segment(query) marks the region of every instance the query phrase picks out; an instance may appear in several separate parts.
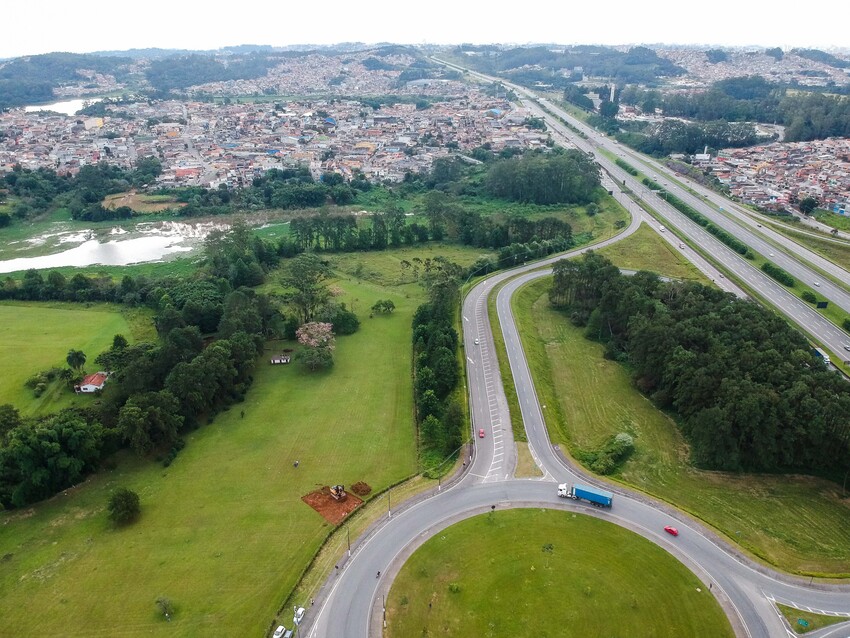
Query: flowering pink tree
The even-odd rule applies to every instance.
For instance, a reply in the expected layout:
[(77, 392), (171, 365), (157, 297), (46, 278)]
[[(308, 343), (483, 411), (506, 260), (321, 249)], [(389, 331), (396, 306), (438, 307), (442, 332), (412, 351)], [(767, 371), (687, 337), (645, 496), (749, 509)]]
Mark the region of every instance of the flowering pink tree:
[(305, 347), (298, 353), (298, 358), (310, 371), (333, 366), (333, 357), (332, 353), (335, 347), (335, 337), (332, 330), (332, 324), (323, 322), (310, 322), (301, 326), (296, 332), (297, 340)]

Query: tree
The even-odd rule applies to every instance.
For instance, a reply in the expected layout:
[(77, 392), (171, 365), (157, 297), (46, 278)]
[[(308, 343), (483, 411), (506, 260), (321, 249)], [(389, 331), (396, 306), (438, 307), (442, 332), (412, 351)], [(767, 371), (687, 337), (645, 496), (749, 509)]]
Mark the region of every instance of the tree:
[(128, 524), (136, 520), (140, 514), (140, 500), (138, 494), (131, 490), (124, 488), (118, 488), (110, 497), (107, 508), (109, 513), (110, 520), (117, 525), (123, 525)]
[(80, 350), (71, 349), (66, 356), (66, 361), (71, 368), (79, 372), (82, 368), (86, 361), (86, 355)]
[(0, 447), (5, 443), (8, 433), (22, 424), (22, 420), (20, 414), (17, 409), (10, 404), (0, 405)]
[(799, 208), (802, 213), (806, 215), (810, 215), (818, 205), (818, 201), (815, 197), (807, 196), (801, 200), (799, 204)]
[(132, 396), (119, 411), (118, 429), (134, 450), (139, 454), (146, 454), (158, 446), (169, 446), (175, 442), (179, 431), (183, 424), (184, 417), (180, 413), (180, 405), (176, 397), (169, 391), (164, 390), (157, 392), (148, 392)]
[(314, 253), (303, 253), (290, 261), (281, 279), (282, 284), (295, 291), (288, 295), (288, 300), (297, 310), (303, 323), (309, 322), (318, 308), (330, 298), (330, 293), (324, 282), (331, 274), (330, 268)]
[(331, 324), (320, 322), (311, 322), (305, 324), (298, 329), (296, 334), (299, 342), (304, 346), (298, 354), (298, 359), (306, 367), (312, 371), (333, 366), (333, 358), (332, 353), (335, 347), (335, 339)]

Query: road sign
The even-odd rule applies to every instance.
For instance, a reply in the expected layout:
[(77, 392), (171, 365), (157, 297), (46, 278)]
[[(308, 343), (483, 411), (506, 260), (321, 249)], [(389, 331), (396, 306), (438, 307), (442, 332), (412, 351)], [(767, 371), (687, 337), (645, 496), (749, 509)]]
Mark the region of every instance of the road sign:
[(809, 622), (808, 621), (801, 618), (799, 619), (798, 619), (797, 623), (803, 627), (807, 627), (809, 626)]
[(819, 309), (827, 308), (828, 306), (828, 301), (818, 301), (816, 307)]

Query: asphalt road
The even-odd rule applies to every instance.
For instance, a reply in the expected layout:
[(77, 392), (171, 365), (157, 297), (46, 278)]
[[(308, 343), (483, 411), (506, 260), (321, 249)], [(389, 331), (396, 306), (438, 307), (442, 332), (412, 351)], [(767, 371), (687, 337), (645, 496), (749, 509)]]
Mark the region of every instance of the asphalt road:
[[(633, 496), (618, 487), (612, 510), (601, 510), (555, 496), (558, 482), (580, 481), (599, 484), (598, 480), (566, 465), (550, 446), (539, 405), (510, 308), (509, 299), (524, 282), (549, 273), (538, 263), (520, 268), (521, 276), (509, 282), (497, 295), (496, 305), (529, 442), (535, 458), (545, 475), (541, 480), (512, 480), (506, 464), (499, 468), (492, 437), (475, 438), (476, 454), (470, 470), (460, 482), (436, 495), (388, 518), (359, 546), (339, 574), (333, 574), (328, 594), (312, 619), (307, 635), (317, 637), (376, 637), (381, 635), (383, 604), (393, 578), (407, 556), (425, 540), (460, 519), (495, 508), (533, 506), (565, 509), (603, 518), (637, 532), (674, 554), (696, 574), (726, 609), (738, 635), (754, 638), (782, 636), (787, 632), (771, 601), (776, 600), (821, 611), (846, 613), (850, 619), (850, 588), (810, 588), (801, 582), (751, 563), (698, 523), (643, 496)], [(468, 345), (479, 339), (480, 365), (468, 365), (471, 404), (475, 429), (510, 423), (506, 406), (498, 397), (500, 386), (489, 382), (482, 363), (490, 358), (483, 353), (494, 349), (484, 300), (493, 287), (518, 274), (516, 270), (497, 274), (477, 285), (467, 297), (464, 306), (464, 337)], [(809, 635), (834, 638), (850, 636), (850, 627), (841, 624)], [(662, 531), (668, 523), (680, 528), (680, 537), (671, 538)], [(623, 235), (634, 232), (640, 222), (637, 217)]]
[[(670, 551), (697, 574), (725, 608), (738, 636), (772, 638), (789, 634), (771, 601), (775, 600), (821, 612), (840, 613), (850, 618), (850, 586), (807, 585), (803, 581), (764, 568), (739, 555), (738, 551), (688, 517), (646, 497), (617, 488), (614, 506), (608, 511), (556, 497), (556, 483), (576, 481), (599, 483), (567, 464), (552, 450), (543, 422), (542, 414), (510, 309), (509, 298), (523, 282), (546, 274), (541, 268), (565, 256), (561, 256), (491, 276), (474, 287), (465, 299), (462, 310), (475, 453), (465, 477), (450, 487), (384, 519), (355, 546), (352, 556), (328, 581), (325, 596), (307, 617), (302, 634), (318, 638), (361, 638), (381, 636), (383, 604), (393, 578), (407, 556), (425, 540), (456, 521), (492, 508), (541, 506), (571, 510), (606, 519), (635, 531)], [(512, 479), (516, 458), (507, 405), (500, 379), (486, 303), (487, 296), (494, 287), (520, 274), (497, 295), (497, 310), (532, 455), (545, 474), (542, 479)], [(784, 302), (781, 294), (745, 270), (749, 265), (730, 250), (698, 227), (683, 229), (688, 238), (719, 254), (720, 261), (748, 283)], [(850, 638), (850, 622), (806, 634), (818, 638)], [(633, 214), (632, 223), (621, 235), (591, 247), (595, 249), (631, 234), (640, 225), (641, 215)], [(609, 161), (599, 161), (617, 180), (630, 179)], [(662, 205), (652, 193), (642, 194), (634, 182), (631, 188), (656, 208)], [(664, 525), (674, 523), (681, 531), (675, 539), (662, 532)], [(625, 195), (615, 188), (615, 196), (634, 212)], [(797, 320), (817, 323), (815, 319), (803, 313)], [(485, 438), (478, 438), (478, 429), (485, 429)], [(666, 216), (679, 211), (661, 211)]]

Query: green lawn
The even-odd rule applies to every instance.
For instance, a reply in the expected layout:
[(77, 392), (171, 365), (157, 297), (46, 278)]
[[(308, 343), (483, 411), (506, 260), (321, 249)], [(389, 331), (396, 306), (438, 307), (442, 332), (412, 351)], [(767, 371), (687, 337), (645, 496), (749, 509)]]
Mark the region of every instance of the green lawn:
[[(170, 467), (121, 455), (116, 470), (100, 472), (80, 487), (26, 510), (0, 515), (0, 557), (5, 557), (0, 572), (0, 635), (29, 636), (54, 635), (70, 636), (121, 635), (193, 636), (203, 634), (227, 636), (262, 635), (332, 528), (300, 498), (320, 485), (366, 481), (377, 492), (417, 471), (412, 409), (410, 327), (413, 310), (422, 300), (413, 289), (403, 294), (365, 282), (338, 281), (346, 299), (356, 299), (363, 327), (356, 335), (338, 338), (334, 367), (326, 373), (309, 374), (296, 365), (270, 367), (262, 356), (247, 400), (186, 437), (187, 445)], [(141, 494), (142, 516), (137, 524), (115, 532), (107, 523), (105, 507), (110, 491), (121, 485)], [(393, 315), (370, 318), (363, 311), (379, 298), (391, 298), (397, 307)], [(161, 594), (173, 600), (177, 612), (170, 624), (161, 620), (154, 603)], [(271, 344), (267, 353), (279, 351), (283, 344)]]
[(508, 638), (518, 636), (549, 638), (628, 636), (634, 638), (693, 636), (730, 637), (734, 635), (725, 614), (704, 585), (683, 565), (658, 546), (637, 535), (605, 521), (561, 511), (518, 509), (477, 516), (454, 525), (426, 542), (407, 561), (393, 585), (387, 604), (387, 638), (426, 636)]
[(707, 284), (707, 280), (698, 269), (685, 259), (682, 255), (645, 223), (642, 223), (636, 232), (624, 240), (600, 249), (599, 254), (604, 255), (619, 267), (634, 270), (648, 270), (661, 273), (668, 277), (683, 280), (695, 280)]
[(550, 309), (547, 295), (550, 277), (523, 288), (514, 300), (514, 310), (541, 402), (546, 405), (546, 420), (553, 442), (562, 444), (573, 453), (598, 448), (609, 436), (625, 430), (635, 437), (636, 450), (615, 479), (661, 498), (697, 516), (752, 553), (783, 570), (805, 574), (850, 576), (850, 525), (850, 499), (840, 499), (841, 485), (808, 477), (739, 475), (694, 470), (688, 463), (688, 446), (674, 422), (634, 389), (626, 368), (602, 357), (603, 346), (585, 339), (581, 330), (572, 326), (563, 315)]
[(94, 397), (74, 395), (65, 382), (55, 382), (40, 398), (35, 398), (32, 391), (24, 386), (25, 380), (37, 373), (55, 367), (67, 367), (66, 356), (70, 349), (82, 350), (87, 356), (86, 372), (98, 371), (94, 360), (97, 355), (111, 346), (113, 336), (120, 333), (133, 341), (134, 331), (118, 307), (100, 304), (89, 307), (72, 304), (46, 304), (0, 301), (0, 324), (4, 325), (0, 337), (0, 365), (4, 371), (0, 383), (0, 404), (11, 403), (24, 415), (42, 414), (72, 405), (88, 405)]

